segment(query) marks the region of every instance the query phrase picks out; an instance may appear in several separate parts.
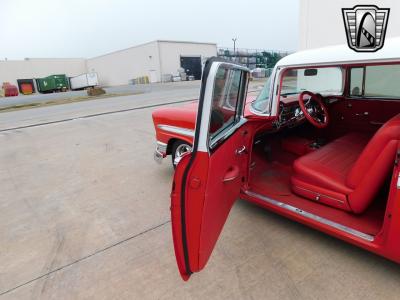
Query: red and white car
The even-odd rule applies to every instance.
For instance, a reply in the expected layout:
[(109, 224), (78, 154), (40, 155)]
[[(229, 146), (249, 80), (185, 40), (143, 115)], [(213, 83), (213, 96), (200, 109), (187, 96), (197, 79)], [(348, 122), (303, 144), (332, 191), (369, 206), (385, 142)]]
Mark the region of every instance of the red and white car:
[(157, 110), (153, 115), (158, 140), (157, 157), (164, 157), (184, 143), (189, 146), (180, 153), (174, 176), (171, 197), (171, 212), (174, 247), (180, 274), (184, 280), (205, 267), (220, 234), (233, 203), (240, 198), (358, 246), (399, 263), (400, 258), (400, 39), (387, 40), (384, 49), (374, 53), (356, 53), (343, 45), (295, 53), (279, 61), (261, 93), (254, 101), (246, 104), (249, 71), (245, 67), (216, 59), (210, 59), (205, 65), (199, 102), (180, 107)]

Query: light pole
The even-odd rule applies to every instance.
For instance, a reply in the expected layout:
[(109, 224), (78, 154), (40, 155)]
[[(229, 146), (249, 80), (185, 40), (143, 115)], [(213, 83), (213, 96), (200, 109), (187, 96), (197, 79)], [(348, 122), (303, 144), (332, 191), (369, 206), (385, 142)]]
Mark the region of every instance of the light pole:
[(237, 38), (232, 38), (233, 44), (233, 55), (236, 56), (236, 44)]

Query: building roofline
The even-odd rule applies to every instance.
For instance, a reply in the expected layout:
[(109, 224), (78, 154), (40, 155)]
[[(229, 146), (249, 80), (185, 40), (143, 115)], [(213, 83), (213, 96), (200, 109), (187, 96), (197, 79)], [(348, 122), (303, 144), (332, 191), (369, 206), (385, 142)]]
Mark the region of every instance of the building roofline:
[(102, 57), (113, 54), (126, 51), (132, 49), (143, 46), (154, 43), (158, 42), (155, 40), (153, 41), (148, 42), (133, 46), (117, 50), (113, 51), (107, 53), (92, 57), (86, 59), (89, 60)]
[(168, 40), (155, 40), (151, 41), (133, 46), (118, 50), (110, 52), (97, 56), (89, 58), (86, 59), (89, 60), (106, 56), (117, 53), (126, 51), (132, 49), (144, 46), (149, 44), (156, 43), (183, 43), (198, 44), (202, 44), (213, 45), (217, 46), (217, 43), (199, 42), (186, 41)]
[(29, 58), (17, 59), (0, 59), (0, 62), (16, 62), (29, 61), (33, 61), (48, 60), (46, 61), (56, 60), (60, 61), (61, 60), (86, 60), (86, 58), (80, 57), (64, 58), (60, 57), (46, 58), (37, 58), (27, 57)]
[(217, 43), (209, 42), (202, 42), (190, 41), (186, 41), (170, 40), (156, 40), (156, 42), (160, 42), (173, 43), (180, 43), (195, 44), (212, 45), (217, 45)]

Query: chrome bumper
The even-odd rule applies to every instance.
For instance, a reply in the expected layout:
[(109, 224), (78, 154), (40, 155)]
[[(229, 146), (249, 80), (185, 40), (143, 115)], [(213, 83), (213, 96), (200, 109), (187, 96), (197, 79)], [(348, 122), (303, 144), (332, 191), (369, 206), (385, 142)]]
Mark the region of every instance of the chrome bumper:
[(156, 162), (161, 164), (162, 160), (167, 156), (167, 144), (157, 141), (156, 144), (156, 148), (154, 154), (154, 159)]

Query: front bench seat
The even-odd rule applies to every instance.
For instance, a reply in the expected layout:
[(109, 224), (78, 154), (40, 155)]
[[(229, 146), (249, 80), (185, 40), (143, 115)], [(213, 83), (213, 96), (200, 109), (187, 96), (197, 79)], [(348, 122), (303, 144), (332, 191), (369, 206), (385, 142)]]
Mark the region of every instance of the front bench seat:
[(377, 194), (394, 164), (397, 149), (400, 144), (400, 113), (383, 125), (370, 140), (367, 135), (359, 133), (350, 133), (313, 152), (301, 157), (295, 161), (293, 166), (294, 172), (291, 178), (292, 191), (301, 196), (344, 210), (359, 214), (363, 212), (369, 205)]

